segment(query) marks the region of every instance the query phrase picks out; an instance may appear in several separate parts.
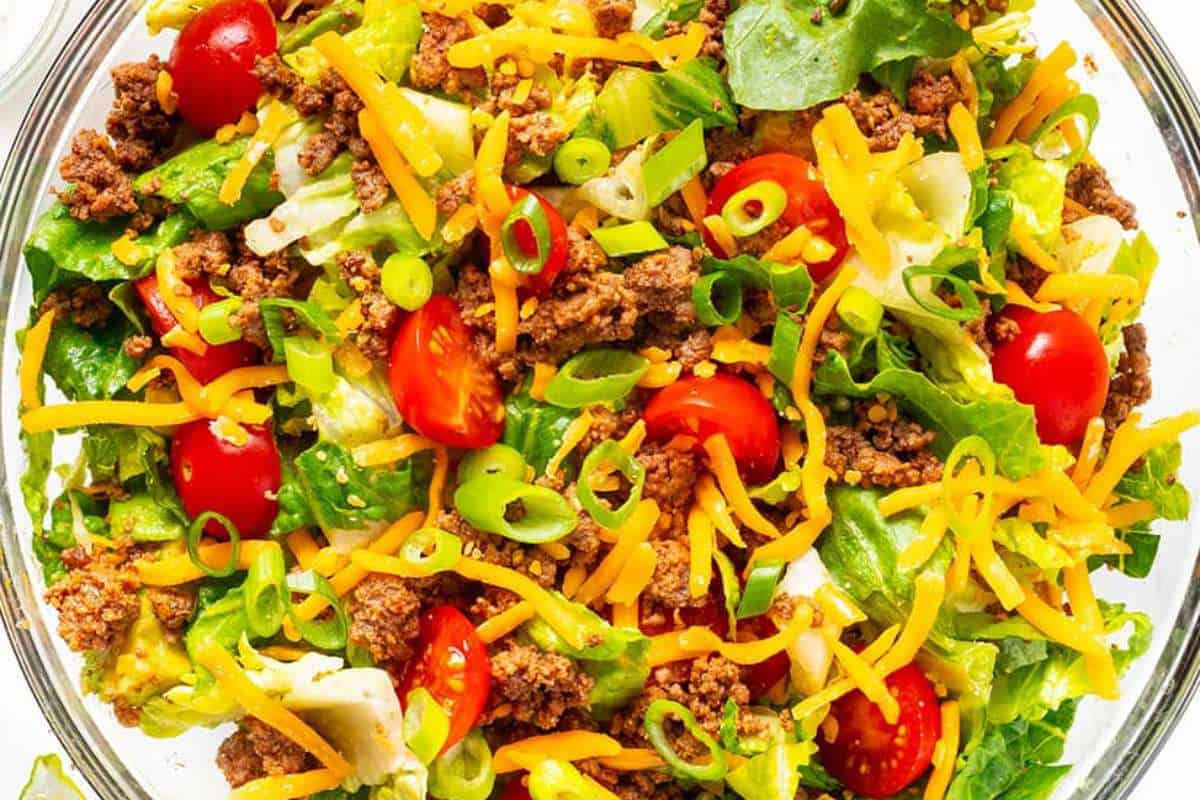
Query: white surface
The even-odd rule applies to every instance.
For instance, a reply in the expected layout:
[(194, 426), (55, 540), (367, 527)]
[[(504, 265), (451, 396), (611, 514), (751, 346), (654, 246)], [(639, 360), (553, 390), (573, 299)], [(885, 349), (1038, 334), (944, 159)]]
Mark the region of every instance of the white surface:
[[(24, 681), (5, 643), (0, 644), (0, 686), (4, 687), (4, 721), (0, 728), (0, 798), (17, 796), (35, 756), (59, 748), (26, 688)], [(1192, 744), (1200, 739), (1200, 704), (1196, 704), (1189, 712), (1158, 759), (1134, 794), (1135, 800), (1182, 796), (1179, 789), (1194, 780)], [(1200, 86), (1200, 51), (1194, 44), (1194, 32), (1200, 20), (1200, 10), (1176, 0), (1143, 0), (1143, 5), (1194, 83)], [(0, 104), (0, 155), (6, 154), (31, 96), (44, 70), (44, 65), (27, 76), (27, 86), (15, 91)], [(89, 0), (72, 0), (62, 29), (49, 50), (56, 52), (87, 6)], [(16, 47), (11, 38), (13, 31), (0, 26), (0, 52), (10, 51)], [(18, 4), (39, 3), (44, 0), (0, 0), (0, 18)], [(1059, 0), (1042, 0), (1046, 2), (1063, 2)]]

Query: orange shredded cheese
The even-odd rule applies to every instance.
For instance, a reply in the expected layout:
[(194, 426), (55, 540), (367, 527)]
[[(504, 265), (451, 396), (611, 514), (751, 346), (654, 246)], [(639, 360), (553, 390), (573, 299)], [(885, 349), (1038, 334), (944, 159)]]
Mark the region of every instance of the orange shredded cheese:
[(663, 767), (665, 763), (655, 750), (647, 748), (623, 748), (622, 752), (614, 756), (602, 757), (598, 759), (599, 763), (607, 768), (622, 771), (636, 771), (656, 769)]
[(702, 222), (703, 226), (709, 233), (726, 258), (732, 258), (738, 254), (738, 246), (727, 224), (722, 216), (714, 213), (703, 218)]
[(376, 441), (354, 447), (351, 452), (355, 463), (362, 467), (371, 467), (403, 461), (416, 453), (437, 447), (437, 443), (417, 434), (403, 434), (395, 437)]
[(1081, 624), (1079, 620), (1068, 617), (1062, 612), (1050, 606), (1031, 589), (1025, 588), (1025, 599), (1017, 608), (1018, 613), (1032, 625), (1052, 640), (1081, 653), (1102, 655), (1107, 652), (1107, 648), (1098, 636), (1096, 632)]
[(715, 651), (736, 664), (749, 665), (761, 663), (787, 648), (799, 636), (812, 626), (812, 607), (802, 605), (795, 613), (784, 629), (773, 635), (756, 641), (726, 642), (708, 628), (693, 626), (683, 630), (652, 637), (648, 659), (651, 666), (699, 657)]
[(493, 767), (499, 775), (525, 768), (521, 765), (529, 756), (539, 761), (548, 757), (568, 761), (577, 761), (591, 758), (614, 757), (622, 753), (624, 749), (618, 741), (607, 735), (588, 731), (577, 730), (559, 732), (527, 738), (500, 747), (493, 756)]
[(30, 434), (66, 428), (74, 428), (100, 424), (152, 427), (171, 427), (180, 425), (202, 418), (184, 403), (150, 403), (134, 401), (81, 401), (72, 403), (40, 407), (27, 412), (21, 418), (22, 428)]
[(571, 422), (563, 434), (563, 440), (558, 450), (553, 455), (547, 464), (545, 475), (552, 476), (557, 474), (563, 462), (585, 437), (593, 424), (594, 418), (590, 411), (586, 409)]
[(638, 601), (636, 599), (630, 603), (624, 604), (620, 604), (612, 606), (612, 613), (613, 625), (616, 627), (622, 627), (637, 630), (640, 622)]
[(300, 567), (304, 570), (310, 569), (314, 562), (320, 549), (308, 530), (301, 528), (288, 535), (285, 541)]
[(943, 800), (954, 773), (960, 741), (960, 709), (958, 701), (947, 701), (940, 706), (941, 726), (942, 732), (933, 754), (933, 769), (923, 795), (923, 800)]
[[(186, 554), (167, 556), (158, 560), (141, 559), (135, 562), (135, 568), (142, 583), (149, 586), (176, 586), (204, 578), (204, 574)], [(229, 542), (202, 545), (198, 549), (199, 559), (214, 570), (229, 564), (233, 548)], [(241, 542), (237, 569), (245, 571), (262, 552), (280, 547), (275, 541), (251, 540)]]
[(526, 575), (507, 568), (465, 557), (455, 566), (455, 571), (463, 577), (511, 591), (532, 604), (539, 615), (571, 646), (578, 649), (585, 646), (589, 635), (588, 626), (561, 601)]
[(770, 538), (777, 538), (781, 535), (777, 527), (761, 514), (751, 499), (738, 471), (738, 467), (728, 443), (723, 433), (708, 437), (703, 446), (710, 459), (710, 466), (727, 501), (743, 524), (755, 532)]
[(585, 605), (590, 604), (601, 596), (613, 585), (626, 562), (638, 545), (646, 541), (661, 515), (658, 506), (653, 500), (642, 500), (627, 521), (619, 529), (617, 542), (574, 595), (573, 599)]
[(918, 568), (929, 560), (940, 545), (948, 529), (948, 512), (942, 504), (931, 510), (922, 522), (919, 532), (920, 536), (908, 545), (904, 551), (899, 555), (898, 566), (903, 570), (910, 570)]
[(899, 704), (895, 697), (889, 692), (881, 674), (874, 669), (871, 664), (841, 642), (836, 640), (830, 642), (835, 657), (849, 679), (869, 699), (879, 708), (885, 720), (893, 726), (897, 723), (899, 716)]
[(1136, 461), (1152, 448), (1172, 441), (1185, 431), (1200, 424), (1200, 411), (1190, 411), (1178, 416), (1161, 420), (1143, 429), (1139, 429), (1140, 414), (1133, 414), (1119, 427), (1115, 433), (1103, 465), (1089, 483), (1085, 495), (1088, 501), (1096, 505), (1102, 504), (1110, 495), (1121, 478)]
[(21, 390), (21, 407), (27, 411), (43, 407), (39, 385), (46, 352), (55, 319), (55, 311), (51, 308), (41, 316), (32, 328), (26, 332), (19, 372), (19, 383)]
[(1072, 274), (1051, 274), (1036, 293), (1035, 298), (1038, 302), (1059, 302), (1069, 300), (1112, 300), (1120, 298), (1138, 299), (1141, 295), (1141, 285), (1135, 277), (1129, 275), (1111, 274), (1094, 274), (1072, 273)]
[(536, 610), (533, 604), (527, 601), (521, 601), (499, 614), (486, 620), (476, 628), (476, 633), (484, 643), (490, 644), (500, 640), (536, 616)]
[[(1065, 587), (1072, 611), (1085, 633), (1103, 642), (1105, 631), (1102, 613), (1097, 602), (1086, 563), (1081, 563), (1065, 569), (1063, 574)], [(1104, 646), (1100, 651), (1085, 653), (1085, 663), (1092, 686), (1100, 697), (1111, 700), (1118, 699), (1120, 695), (1117, 673), (1110, 649)]]
[(605, 596), (608, 603), (615, 605), (627, 605), (635, 602), (651, 581), (657, 564), (657, 556), (653, 545), (648, 542), (642, 542), (635, 546)]
[(428, 240), (432, 238), (437, 225), (437, 210), (433, 199), (416, 178), (401, 153), (390, 139), (384, 135), (380, 124), (371, 111), (364, 109), (359, 113), (360, 130), (405, 212), (422, 238)]
[(434, 467), (428, 495), (426, 522), (426, 526), (435, 526), (441, 513), (442, 498), (448, 474), (449, 462), (449, 456), (445, 447), (437, 446), (434, 451)]
[(155, 83), (155, 91), (156, 99), (161, 110), (168, 115), (174, 114), (177, 108), (177, 98), (173, 90), (173, 78), (167, 70), (163, 69), (158, 72)]
[(509, 115), (506, 110), (498, 116), (486, 131), (477, 151), (475, 163), (476, 191), (476, 203), (500, 220), (509, 213), (511, 201), (503, 182), (502, 176), (508, 144)]
[(1035, 107), (1038, 97), (1054, 82), (1063, 76), (1075, 64), (1077, 57), (1072, 47), (1064, 41), (1036, 67), (1024, 88), (1015, 99), (997, 114), (996, 123), (988, 143), (989, 147), (998, 147), (1008, 143), (1016, 131), (1019, 124)]
[(545, 402), (545, 392), (546, 388), (550, 382), (557, 373), (557, 367), (552, 364), (539, 362), (534, 364), (533, 373), (533, 379), (529, 391), (532, 398), (541, 402)]
[(715, 547), (715, 527), (710, 517), (700, 507), (693, 507), (689, 512), (687, 522), (689, 549), (689, 595), (694, 598), (706, 597), (712, 577), (713, 552)]
[(652, 389), (663, 388), (676, 382), (682, 373), (682, 364), (676, 360), (670, 362), (650, 364), (646, 371), (636, 385), (641, 388), (648, 388)]
[(973, 114), (959, 102), (952, 107), (948, 120), (948, 125), (959, 147), (966, 169), (970, 172), (982, 167), (986, 163), (983, 146), (979, 135), (977, 122)]
[(569, 35), (540, 30), (513, 28), (506, 27), (487, 32), (451, 46), (446, 55), (451, 66), (458, 68), (473, 68), (492, 64), (501, 57), (514, 54), (523, 54), (536, 63), (547, 63), (558, 53), (577, 59), (601, 59), (620, 62), (647, 63), (656, 59), (641, 46), (598, 37)]
[(193, 334), (198, 331), (199, 321), (199, 310), (191, 296), (191, 291), (175, 272), (176, 258), (173, 250), (167, 249), (158, 257), (156, 264), (157, 289), (164, 303), (182, 329)]
[[(848, 678), (841, 678), (828, 684), (825, 688), (809, 696), (792, 708), (793, 720), (804, 721), (817, 711), (857, 688), (855, 682)], [(893, 645), (900, 631), (900, 625), (893, 625), (885, 630), (858, 655), (865, 664), (874, 665)]]
[(227, 205), (233, 205), (240, 199), (246, 183), (254, 169), (293, 119), (293, 112), (281, 101), (274, 99), (267, 108), (265, 119), (252, 138), (245, 152), (226, 177), (219, 191), (218, 200)]
[(229, 800), (295, 800), (339, 787), (345, 777), (334, 770), (325, 768), (300, 773), (284, 775), (273, 775), (253, 780), (241, 786), (230, 794)]
[(681, 195), (693, 223), (698, 228), (703, 227), (708, 201), (703, 185), (697, 176), (688, 181), (681, 189)]
[(697, 483), (696, 492), (697, 500), (715, 526), (725, 537), (728, 541), (738, 547), (745, 548), (746, 544), (740, 533), (739, 527), (730, 513), (726, 499), (717, 488), (711, 475), (703, 475)]
[(936, 621), (945, 595), (946, 586), (944, 577), (931, 572), (924, 572), (915, 579), (913, 607), (901, 633), (892, 649), (878, 661), (874, 668), (881, 674), (886, 676), (912, 662), (930, 634)]
[(821, 533), (832, 522), (832, 512), (827, 510), (820, 515), (798, 522), (795, 527), (782, 537), (758, 547), (751, 555), (750, 563), (779, 560), (789, 562), (807, 553)]
[(474, 205), (467, 203), (459, 207), (447, 220), (443, 226), (442, 231), (443, 238), (450, 243), (456, 243), (462, 240), (478, 226), (478, 212)]

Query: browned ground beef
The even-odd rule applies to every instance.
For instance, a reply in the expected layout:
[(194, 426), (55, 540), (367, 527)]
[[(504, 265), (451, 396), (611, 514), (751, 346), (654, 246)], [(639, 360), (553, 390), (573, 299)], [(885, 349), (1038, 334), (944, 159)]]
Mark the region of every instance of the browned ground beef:
[(686, 514), (690, 507), (695, 484), (702, 472), (698, 458), (690, 451), (669, 447), (652, 442), (646, 442), (635, 456), (645, 469), (645, 479), (642, 497), (656, 501), (662, 513), (657, 532), (668, 538), (679, 538), (686, 529)]
[(1031, 297), (1035, 296), (1041, 286), (1049, 276), (1047, 272), (1031, 262), (1023, 256), (1018, 256), (1014, 259), (1010, 259), (1006, 266), (1006, 278), (1014, 282), (1019, 286)]
[[(875, 423), (869, 416), (872, 406), (881, 406), (895, 413), (894, 407), (888, 407), (871, 400), (856, 402), (855, 407), (856, 422), (853, 426), (831, 425), (827, 431), (827, 450), (825, 462), (834, 473), (838, 481), (847, 481), (861, 486), (895, 488), (930, 483), (941, 479), (942, 463), (928, 450), (936, 435), (898, 413)], [(858, 473), (848, 477), (847, 472)]]
[(588, 7), (595, 21), (597, 35), (607, 38), (614, 38), (621, 33), (630, 31), (636, 4), (631, 0), (588, 0)]
[(460, 69), (451, 67), (445, 54), (452, 45), (471, 37), (471, 32), (465, 20), (431, 12), (423, 14), (424, 32), (410, 66), (410, 79), (416, 88), (429, 90), (436, 89), (450, 95), (466, 99), (478, 96), (487, 84), (487, 74), (482, 68)]
[(379, 209), (385, 204), (390, 194), (390, 185), (387, 178), (377, 163), (372, 158), (355, 161), (351, 173), (357, 198), (363, 211), (368, 213)]
[(438, 212), (444, 217), (449, 218), (463, 205), (470, 202), (475, 190), (474, 171), (468, 170), (467, 172), (440, 185), (437, 191), (435, 199)]
[(867, 140), (872, 151), (884, 151), (896, 149), (905, 134), (920, 136), (935, 135), (943, 139), (947, 137), (947, 119), (952, 106), (963, 99), (961, 89), (951, 76), (936, 76), (920, 69), (914, 76), (909, 87), (909, 108), (905, 109), (890, 91), (883, 89), (873, 94), (866, 94), (856, 89), (843, 98)]
[(1119, 358), (1116, 371), (1111, 380), (1105, 407), (1102, 415), (1105, 421), (1107, 435), (1111, 437), (1119, 425), (1126, 420), (1135, 408), (1146, 403), (1151, 398), (1152, 386), (1150, 375), (1150, 360), (1147, 350), (1147, 337), (1144, 325), (1137, 323), (1124, 329), (1123, 334), (1125, 349)]
[(76, 134), (72, 141), (70, 153), (63, 158), (60, 164), (60, 176), (71, 185), (65, 189), (56, 191), (59, 200), (68, 207), (72, 216), (80, 220), (106, 220), (114, 217), (134, 214), (138, 209), (131, 178), (121, 167), (111, 144), (105, 136), (93, 130), (83, 130)]
[(176, 273), (186, 281), (220, 275), (229, 268), (234, 259), (233, 248), (228, 238), (223, 232), (197, 230), (192, 233), (191, 240), (175, 247)]
[(1117, 219), (1126, 230), (1137, 229), (1136, 206), (1115, 191), (1103, 167), (1095, 163), (1081, 162), (1070, 171), (1067, 180), (1067, 196), (1095, 214), (1106, 215)]
[(187, 585), (176, 587), (151, 587), (146, 590), (155, 616), (169, 632), (178, 633), (184, 630), (194, 615), (197, 599), (195, 590)]
[(115, 308), (99, 284), (85, 284), (68, 289), (59, 289), (50, 293), (37, 308), (39, 316), (54, 309), (56, 321), (70, 319), (76, 326), (87, 328), (102, 325), (108, 320)]
[(687, 607), (698, 607), (708, 602), (707, 594), (697, 598), (692, 598), (689, 590), (690, 568), (690, 549), (686, 539), (658, 539), (653, 545), (657, 560), (653, 577), (642, 596), (644, 601), (664, 609), (675, 609)]
[(134, 172), (144, 171), (158, 164), (175, 141), (180, 124), (178, 116), (166, 114), (158, 103), (156, 87), (158, 76), (166, 68), (156, 55), (151, 55), (147, 61), (121, 64), (111, 71), (116, 98), (106, 121), (106, 129), (115, 144), (116, 161), (124, 168)]
[(369, 651), (376, 662), (382, 664), (400, 664), (412, 657), (414, 644), (419, 632), (418, 620), (421, 607), (421, 599), (406, 579), (382, 574), (371, 574), (353, 592), (348, 610), (351, 622), (350, 640)]
[(236, 788), (262, 777), (297, 773), (306, 770), (312, 761), (303, 748), (289, 740), (273, 728), (252, 717), (246, 717), (239, 723), (239, 729), (222, 742), (217, 752), (216, 763), (231, 787)]
[(141, 585), (137, 575), (127, 559), (128, 553), (123, 550), (95, 552), (89, 555), (79, 547), (62, 555), (70, 570), (65, 577), (46, 591), (45, 600), (59, 613), (58, 633), (71, 650), (78, 652), (103, 651), (119, 646), (139, 613), (138, 591)]
[(347, 338), (354, 343), (363, 354), (375, 361), (386, 359), (390, 344), (390, 335), (399, 317), (399, 308), (390, 302), (384, 294), (381, 287), (382, 270), (370, 253), (365, 251), (351, 251), (337, 255), (337, 261), (342, 277), (359, 297), (362, 317), (362, 322), (348, 334)]
[(486, 718), (509, 717), (518, 722), (528, 723), (542, 730), (552, 730), (558, 725), (564, 713), (571, 708), (585, 710), (588, 706), (588, 697), (594, 683), (591, 677), (581, 672), (573, 660), (557, 653), (541, 651), (537, 646), (519, 644), (509, 641), (504, 649), (491, 653), (492, 688)]

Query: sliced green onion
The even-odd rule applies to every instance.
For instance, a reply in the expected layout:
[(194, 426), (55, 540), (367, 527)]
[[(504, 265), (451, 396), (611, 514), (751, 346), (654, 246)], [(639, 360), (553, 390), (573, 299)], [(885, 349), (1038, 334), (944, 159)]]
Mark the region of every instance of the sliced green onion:
[(734, 277), (723, 271), (701, 276), (693, 286), (692, 299), (698, 321), (705, 326), (715, 326), (732, 325), (741, 316), (743, 304), (743, 290), (740, 282)]
[[(911, 298), (924, 310), (931, 314), (947, 320), (963, 322), (977, 320), (983, 316), (983, 310), (978, 297), (966, 281), (948, 270), (931, 267), (907, 267), (902, 274), (903, 283)], [(928, 290), (922, 291), (915, 287), (914, 280), (924, 277), (931, 278), (930, 287), (937, 280), (943, 281), (950, 285), (961, 302), (961, 307), (957, 308), (950, 306)]]
[[(942, 492), (950, 527), (956, 534), (969, 538), (981, 533), (984, 522), (990, 517), (994, 503), (994, 482), (990, 479), (996, 475), (996, 456), (988, 442), (979, 435), (970, 435), (957, 442), (948, 455), (943, 470)], [(971, 459), (980, 465), (981, 479), (971, 484), (983, 487), (982, 491), (970, 492), (981, 496), (972, 520), (963, 516), (961, 505), (962, 495), (956, 491), (954, 485), (960, 465)]]
[(313, 300), (301, 301), (289, 298), (266, 298), (258, 301), (264, 327), (273, 352), (273, 360), (277, 362), (284, 360), (284, 340), (288, 334), (282, 311), (291, 311), (299, 321), (330, 344), (338, 344), (341, 340), (338, 330), (331, 317), (319, 303)]
[(730, 630), (736, 632), (736, 624), (737, 620), (736, 611), (740, 601), (740, 582), (737, 575), (737, 571), (731, 559), (722, 551), (718, 549), (713, 552), (714, 560), (720, 579), (724, 603), (730, 624)]
[[(1100, 114), (1099, 104), (1095, 97), (1089, 94), (1081, 94), (1069, 100), (1052, 113), (1033, 135), (1030, 141), (1035, 155), (1045, 160), (1061, 160), (1072, 166), (1082, 159), (1089, 149), (1091, 140), (1099, 122)], [(1082, 119), (1086, 125), (1086, 130), (1081, 136), (1081, 141), (1079, 147), (1073, 147), (1059, 129), (1062, 123), (1075, 119)]]
[(460, 742), (449, 749), (434, 761), (430, 769), (428, 792), (431, 796), (440, 800), (487, 800), (494, 787), (496, 775), (492, 762), (491, 751), (479, 728), (475, 728)]
[[(608, 440), (593, 448), (587, 455), (582, 463), (576, 488), (577, 499), (584, 510), (602, 527), (612, 530), (621, 526), (630, 516), (641, 499), (645, 478), (645, 467), (616, 441)], [(590, 483), (591, 477), (613, 468), (622, 474), (631, 485), (626, 501), (616, 509), (611, 509), (597, 497)]]
[(200, 334), (204, 340), (210, 344), (217, 345), (225, 344), (240, 340), (242, 336), (241, 331), (230, 322), (230, 317), (244, 304), (240, 297), (231, 297), (205, 306), (200, 310), (198, 324)]
[[(780, 184), (772, 180), (760, 180), (742, 189), (729, 198), (721, 210), (721, 214), (733, 235), (740, 238), (750, 236), (763, 230), (780, 218), (788, 205), (788, 194)], [(754, 209), (747, 208), (753, 204)]]
[[(718, 781), (726, 774), (728, 767), (725, 753), (713, 738), (698, 722), (690, 710), (677, 702), (656, 698), (645, 711), (644, 724), (645, 732), (649, 741), (677, 778), (701, 781)], [(673, 716), (679, 720), (693, 737), (709, 750), (711, 760), (706, 763), (693, 763), (685, 760), (675, 751), (663, 726), (668, 715)]]
[(712, 257), (705, 257), (701, 262), (701, 273), (706, 274), (721, 271), (729, 274), (740, 282), (744, 288), (770, 289), (769, 262), (764, 262), (751, 255), (743, 253), (738, 255), (731, 259), (719, 259)]
[(600, 800), (610, 793), (601, 792), (591, 779), (585, 776), (570, 762), (548, 758), (539, 761), (529, 773), (528, 783), (529, 795), (533, 800)]
[(657, 251), (668, 248), (668, 244), (652, 224), (644, 220), (626, 224), (597, 228), (592, 231), (592, 237), (610, 257), (617, 257)]
[(397, 558), (415, 569), (431, 574), (448, 570), (457, 565), (462, 555), (462, 542), (459, 537), (441, 529), (431, 527), (422, 529), (409, 536), (396, 554)]
[(298, 632), (305, 641), (322, 650), (340, 650), (346, 647), (348, 638), (349, 624), (347, 613), (340, 600), (338, 595), (326, 578), (313, 570), (288, 575), (286, 582), (290, 594), (316, 595), (325, 600), (333, 611), (332, 618), (309, 621), (301, 619), (295, 612), (295, 603), (289, 600), (289, 615)]
[(708, 164), (702, 120), (696, 119), (681, 132), (644, 162), (642, 171), (649, 207), (658, 206), (693, 178), (699, 175)]
[(388, 257), (383, 265), (381, 275), (381, 287), (384, 294), (392, 303), (407, 311), (414, 311), (422, 307), (429, 300), (433, 293), (433, 274), (427, 263), (420, 257), (396, 253)]
[(405, 742), (422, 763), (427, 765), (433, 762), (446, 742), (450, 729), (450, 717), (429, 691), (423, 687), (417, 687), (409, 693), (404, 704), (402, 730)]
[(579, 408), (602, 403), (613, 403), (624, 399), (643, 376), (649, 365), (647, 359), (633, 352), (615, 349), (597, 349), (578, 354), (565, 363), (546, 386), (545, 395), (547, 402), (563, 408)]
[(279, 630), (287, 613), (288, 594), (286, 584), (286, 567), (281, 547), (268, 547), (261, 552), (250, 565), (243, 588), (243, 597), (246, 611), (247, 625), (251, 633), (260, 638), (273, 637)]
[(531, 192), (515, 202), (501, 226), (501, 241), (505, 255), (515, 270), (523, 274), (532, 275), (540, 273), (544, 267), (552, 247), (552, 238), (549, 219), (537, 196)]
[(528, 468), (523, 456), (515, 448), (502, 444), (496, 444), (483, 449), (471, 451), (462, 458), (457, 469), (457, 481), (460, 485), (475, 478), (492, 475), (496, 475), (517, 480), (524, 480), (528, 472)]
[(792, 315), (782, 311), (777, 317), (773, 332), (767, 367), (771, 375), (784, 385), (790, 387), (794, 376), (796, 361), (803, 335), (804, 328), (802, 323)]
[[(236, 526), (225, 516), (213, 511), (206, 511), (197, 516), (190, 524), (187, 533), (187, 552), (194, 565), (207, 576), (215, 578), (224, 578), (232, 576), (237, 570), (240, 558), (241, 536)], [(199, 543), (209, 520), (215, 521), (223, 527), (227, 533), (231, 544), (230, 559), (225, 566), (218, 568), (211, 567), (199, 557)]]
[(736, 615), (739, 620), (760, 616), (768, 611), (773, 600), (776, 588), (786, 565), (783, 561), (754, 562), (747, 580)]
[(284, 352), (289, 377), (298, 385), (315, 395), (323, 395), (333, 389), (336, 383), (331, 350), (316, 340), (304, 337), (286, 337), (284, 341)]
[(867, 291), (859, 287), (851, 286), (843, 294), (835, 308), (839, 317), (852, 331), (863, 336), (872, 336), (877, 332), (882, 322), (884, 311), (882, 304)]
[(768, 263), (768, 273), (770, 288), (775, 299), (777, 307), (796, 309), (802, 311), (807, 308), (813, 294), (813, 282), (806, 266), (802, 262), (793, 265), (773, 263)]
[(606, 174), (611, 164), (611, 151), (602, 141), (587, 137), (577, 137), (566, 142), (555, 153), (553, 165), (556, 173), (564, 182), (575, 185), (580, 185), (594, 178), (600, 177)]
[(556, 541), (571, 533), (578, 523), (577, 513), (560, 493), (546, 487), (533, 485), (500, 476), (484, 476), (459, 486), (454, 495), (454, 504), (460, 515), (475, 528), (523, 543), (534, 544)]

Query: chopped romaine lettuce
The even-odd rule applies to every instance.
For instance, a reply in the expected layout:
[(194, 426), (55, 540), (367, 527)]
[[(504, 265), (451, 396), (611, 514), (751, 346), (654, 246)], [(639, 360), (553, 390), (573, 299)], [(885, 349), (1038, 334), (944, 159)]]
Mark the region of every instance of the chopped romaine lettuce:
[(76, 784), (64, 771), (62, 763), (56, 754), (46, 754), (36, 758), (29, 777), (17, 800), (84, 800), (84, 796)]
[(196, 14), (217, 2), (217, 0), (151, 0), (145, 12), (147, 25), (151, 33), (156, 35), (165, 28), (182, 29)]
[(527, 384), (519, 390), (510, 394), (505, 403), (506, 413), (502, 443), (510, 446), (517, 450), (538, 475), (545, 471), (547, 464), (560, 447), (566, 430), (577, 415), (575, 411), (540, 402), (530, 397)]
[(1038, 159), (1027, 146), (1015, 144), (1010, 147), (1010, 153), (996, 174), (997, 188), (1008, 192), (1013, 199), (1015, 219), (1045, 247), (1055, 247), (1060, 239), (1068, 168), (1064, 162)]
[[(359, 59), (390, 81), (398, 82), (404, 77), (422, 34), (422, 20), (419, 5), (408, 0), (365, 0), (362, 13), (362, 24), (343, 37)], [(327, 60), (313, 46), (307, 45), (285, 55), (285, 62), (308, 83), (315, 84), (330, 66)]]
[(835, 15), (825, 3), (809, 0), (788, 3), (781, 0), (756, 0), (742, 4), (726, 21), (725, 53), (729, 63), (729, 77), (735, 100), (741, 105), (762, 110), (806, 109), (843, 96), (855, 87), (862, 75), (885, 65), (918, 56), (944, 58), (971, 44), (971, 37), (945, 13), (931, 10), (926, 0), (854, 0)]
[(989, 726), (979, 741), (974, 743), (960, 759), (959, 766), (947, 793), (947, 800), (992, 800), (1003, 797), (1025, 800), (1045, 800), (1070, 767), (1054, 764), (1062, 757), (1066, 735), (1074, 719), (1074, 703), (1067, 703), (1059, 710), (1036, 722), (1021, 719), (1005, 724)]
[(399, 415), (384, 376), (377, 371), (360, 378), (350, 379), (342, 375), (337, 375), (334, 389), (317, 397), (310, 397), (312, 413), (321, 439), (345, 447), (351, 447), (380, 439), (398, 432), (403, 422)]
[(800, 769), (808, 763), (816, 748), (811, 742), (785, 743), (781, 742), (749, 760), (729, 773), (725, 778), (727, 785), (745, 800), (794, 800), (800, 785), (801, 778)]
[(407, 88), (401, 88), (401, 94), (421, 112), (433, 135), (432, 143), (443, 160), (443, 168), (454, 175), (459, 175), (473, 168), (474, 160), (474, 142), (471, 121), (471, 108), (464, 104), (426, 94)]
[(137, 192), (156, 195), (186, 208), (208, 230), (224, 230), (257, 217), (271, 210), (284, 199), (272, 186), (272, 174), (274, 170), (274, 158), (269, 154), (260, 160), (251, 173), (238, 200), (230, 206), (219, 199), (220, 190), (228, 175), (245, 154), (251, 141), (251, 137), (239, 137), (224, 145), (212, 139), (201, 141), (139, 177), (134, 184)]
[(342, 155), (318, 179), (298, 189), (284, 202), (274, 207), (269, 216), (249, 223), (244, 229), (247, 246), (257, 255), (264, 256), (276, 252), (301, 239), (324, 230), (349, 217), (360, 208), (350, 173), (351, 161), (348, 155)]
[(433, 245), (421, 237), (398, 201), (392, 199), (373, 212), (360, 212), (346, 222), (338, 221), (308, 237), (301, 249), (301, 253), (310, 264), (321, 265), (330, 263), (340, 251), (371, 249), (384, 244), (400, 254), (421, 256), (432, 252)]
[(70, 400), (99, 400), (112, 398), (124, 389), (126, 383), (138, 369), (139, 363), (125, 352), (122, 344), (135, 331), (124, 317), (113, 317), (102, 327), (82, 329), (67, 319), (57, 321), (45, 355), (44, 368), (46, 373)]
[(329, 31), (335, 31), (345, 34), (362, 22), (364, 9), (362, 0), (334, 0), (320, 9), (320, 13), (305, 22), (296, 25), (279, 39), (279, 54), (286, 55), (308, 45), (318, 36)]
[(109, 507), (109, 522), (113, 536), (127, 536), (136, 542), (164, 542), (184, 539), (186, 533), (186, 527), (174, 510), (160, 503), (148, 494), (142, 493), (112, 500)]

